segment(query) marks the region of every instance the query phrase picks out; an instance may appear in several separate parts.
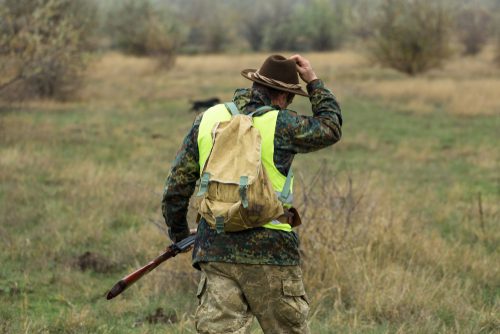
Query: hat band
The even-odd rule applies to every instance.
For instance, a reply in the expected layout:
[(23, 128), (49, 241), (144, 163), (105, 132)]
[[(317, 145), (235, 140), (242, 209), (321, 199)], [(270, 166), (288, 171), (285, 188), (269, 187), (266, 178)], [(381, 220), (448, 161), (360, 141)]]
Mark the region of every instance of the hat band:
[(258, 70), (252, 74), (253, 77), (261, 80), (269, 84), (274, 85), (280, 86), (284, 88), (293, 89), (301, 89), (301, 88), (300, 84), (291, 84), (287, 83), (277, 80), (269, 78), (260, 74)]

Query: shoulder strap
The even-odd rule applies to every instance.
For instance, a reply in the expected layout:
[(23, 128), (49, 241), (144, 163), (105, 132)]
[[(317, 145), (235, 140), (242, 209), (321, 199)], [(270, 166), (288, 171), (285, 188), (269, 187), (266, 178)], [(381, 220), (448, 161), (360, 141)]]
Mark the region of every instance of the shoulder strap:
[[(293, 172), (291, 166), (288, 172), (284, 186), (280, 194), (279, 198), (282, 202), (286, 202), (290, 195), (291, 186), (291, 182), (293, 177)], [(231, 114), (233, 116), (240, 114), (240, 113), (234, 102), (229, 102), (224, 104)], [(269, 106), (262, 106), (253, 112), (248, 115), (252, 117), (256, 113), (269, 111), (275, 109)], [(203, 175), (206, 179), (204, 183), (208, 183), (208, 178), (209, 180), (210, 175)], [(206, 192), (206, 185), (202, 191), (201, 186), (199, 194)], [(241, 183), (240, 186), (241, 189)], [(204, 173), (207, 174), (209, 173)]]
[[(229, 110), (232, 116), (236, 116), (236, 115), (240, 114), (240, 113), (234, 102), (227, 102), (229, 103), (225, 103), (226, 108)], [(248, 116), (252, 116), (260, 112), (264, 112), (272, 110), (274, 110), (275, 109), (269, 106), (263, 106), (261, 107), (260, 107), (253, 112), (249, 114), (248, 115)]]
[(259, 107), (255, 112), (256, 113), (263, 111), (267, 111), (274, 110), (274, 108), (270, 106), (261, 106), (263, 107)]
[(234, 102), (227, 102), (229, 103), (225, 103), (226, 108), (229, 110), (232, 116), (236, 116), (236, 115), (240, 114), (240, 113)]
[(269, 106), (264, 106), (260, 107), (253, 112), (248, 115), (253, 117), (256, 114), (260, 112), (266, 112), (272, 110), (273, 110), (275, 109)]

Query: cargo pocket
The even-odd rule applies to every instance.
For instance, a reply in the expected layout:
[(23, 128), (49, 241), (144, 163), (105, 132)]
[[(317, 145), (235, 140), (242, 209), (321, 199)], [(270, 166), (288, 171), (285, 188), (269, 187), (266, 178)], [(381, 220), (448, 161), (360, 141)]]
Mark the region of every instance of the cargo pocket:
[(282, 289), (283, 295), (280, 301), (279, 317), (294, 326), (301, 326), (306, 322), (309, 310), (309, 302), (305, 293), (303, 283), (301, 279), (284, 279), (282, 282)]
[[(209, 319), (207, 315), (206, 308), (207, 310), (206, 304), (207, 276), (203, 271), (201, 276), (196, 295), (198, 299), (198, 305), (196, 309), (195, 316), (195, 326), (198, 330), (202, 324), (207, 324), (207, 319)], [(200, 334), (203, 331), (199, 330)]]
[(205, 274), (205, 273), (202, 272), (202, 275), (198, 286), (197, 293), (198, 303), (200, 306), (201, 302), (201, 299), (203, 295), (206, 290), (207, 278)]

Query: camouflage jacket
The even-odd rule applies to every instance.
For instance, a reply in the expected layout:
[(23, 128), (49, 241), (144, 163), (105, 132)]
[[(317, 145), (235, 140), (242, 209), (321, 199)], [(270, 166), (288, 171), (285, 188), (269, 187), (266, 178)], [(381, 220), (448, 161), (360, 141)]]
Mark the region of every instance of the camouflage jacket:
[[(276, 125), (274, 143), (274, 162), (277, 168), (283, 175), (287, 175), (295, 154), (315, 151), (336, 143), (341, 137), (342, 117), (340, 107), (334, 95), (326, 88), (321, 80), (315, 80), (307, 85), (313, 116), (302, 116), (288, 109), (284, 110), (274, 105), (279, 111)], [(262, 228), (257, 228), (239, 232), (220, 234), (209, 228), (206, 222), (202, 219), (199, 225), (193, 255), (193, 266), (198, 267), (198, 262), (223, 262), (252, 264), (297, 265), (300, 261), (298, 236), (293, 232), (286, 232)], [(189, 200), (195, 189), (199, 174), (199, 154), (197, 141), (198, 131), (203, 114), (200, 114), (195, 120), (182, 145), (174, 161), (169, 175), (167, 179), (162, 202), (162, 211), (171, 237), (180, 238), (187, 236), (188, 228), (186, 217)], [(241, 112), (247, 114), (264, 105), (271, 105), (271, 101), (257, 89), (237, 89), (233, 99)]]

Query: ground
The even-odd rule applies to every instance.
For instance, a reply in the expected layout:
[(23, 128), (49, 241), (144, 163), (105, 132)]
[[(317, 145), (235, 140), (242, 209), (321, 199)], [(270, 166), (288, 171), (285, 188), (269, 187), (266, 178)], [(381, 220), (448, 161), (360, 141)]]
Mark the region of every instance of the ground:
[[(358, 50), (341, 52), (308, 54), (317, 73), (339, 97), (344, 115), (343, 140), (333, 147), (307, 156), (296, 156), (296, 199), (305, 223), (299, 230), (307, 292), (312, 302), (310, 324), (314, 333), (491, 333), (500, 331), (500, 246), (500, 152), (498, 148), (500, 121), (500, 69), (493, 67), (489, 50), (476, 57), (454, 59), (443, 68), (414, 79), (370, 64)], [(0, 239), (2, 243), (0, 281), (0, 333), (70, 332), (79, 333), (194, 333), (193, 318), (198, 273), (190, 265), (189, 254), (183, 254), (162, 265), (116, 299), (108, 301), (103, 297), (116, 281), (156, 256), (168, 245), (160, 212), (161, 192), (172, 160), (195, 115), (189, 112), (189, 100), (216, 96), (228, 101), (234, 89), (250, 84), (238, 74), (241, 69), (258, 67), (265, 58), (264, 54), (181, 56), (172, 71), (160, 71), (152, 60), (109, 53), (92, 60), (85, 84), (75, 102), (32, 101), (0, 108)], [(307, 99), (296, 98), (292, 107), (301, 114), (310, 114)]]

